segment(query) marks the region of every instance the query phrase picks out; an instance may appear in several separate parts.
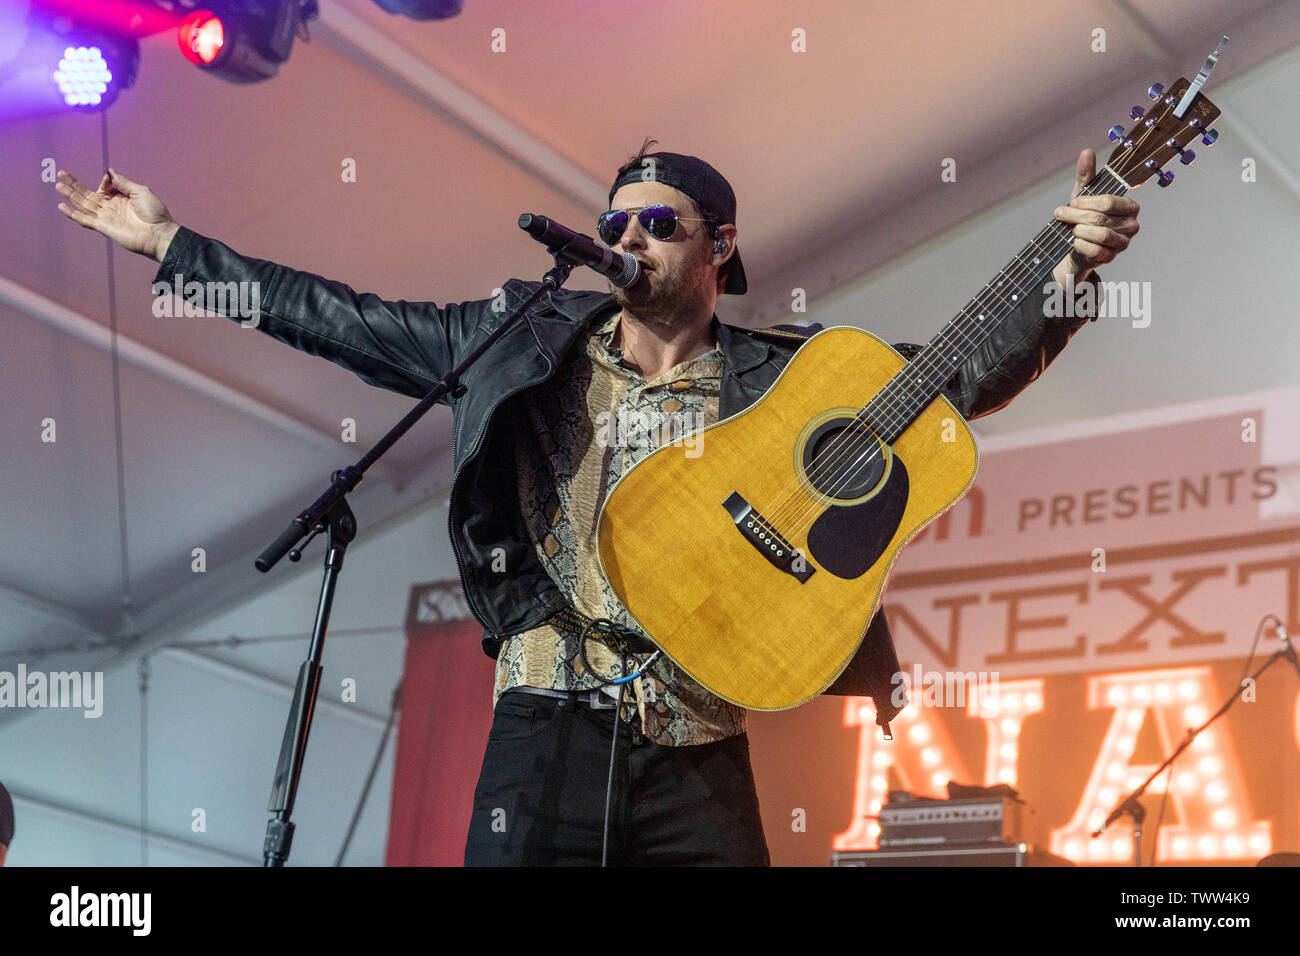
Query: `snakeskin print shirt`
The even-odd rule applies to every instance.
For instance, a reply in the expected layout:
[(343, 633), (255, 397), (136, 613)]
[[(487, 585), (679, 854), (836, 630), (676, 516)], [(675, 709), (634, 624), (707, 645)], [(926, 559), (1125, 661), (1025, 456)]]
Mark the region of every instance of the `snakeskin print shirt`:
[[(648, 381), (624, 361), (623, 350), (612, 345), (621, 315), (616, 313), (601, 324), (543, 386), (524, 394), (525, 418), (517, 432), (518, 491), (529, 535), (540, 561), (572, 606), (593, 619), (602, 617), (637, 631), (637, 625), (604, 579), (597, 556), (597, 521), (607, 493), (624, 473), (664, 443), (717, 422), (723, 362), (719, 346)], [(691, 745), (717, 741), (745, 731), (745, 710), (712, 694), (661, 656), (642, 679), (631, 682), (637, 706), (624, 705), (624, 717), (636, 720), (647, 738), (662, 745)], [(509, 688), (524, 685), (561, 690), (587, 690), (601, 686), (580, 658), (577, 634), (548, 623), (506, 639), (498, 656), (493, 704)], [(628, 655), (626, 673), (622, 656), (593, 631), (586, 640), (586, 659), (592, 670), (606, 677), (630, 673), (647, 655)]]

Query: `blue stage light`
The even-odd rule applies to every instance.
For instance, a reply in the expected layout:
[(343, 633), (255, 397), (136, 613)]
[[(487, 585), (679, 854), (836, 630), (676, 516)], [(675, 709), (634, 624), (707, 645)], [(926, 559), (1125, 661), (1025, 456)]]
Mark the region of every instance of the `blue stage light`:
[(96, 46), (66, 47), (53, 77), (66, 104), (73, 107), (100, 108), (114, 78), (100, 48)]

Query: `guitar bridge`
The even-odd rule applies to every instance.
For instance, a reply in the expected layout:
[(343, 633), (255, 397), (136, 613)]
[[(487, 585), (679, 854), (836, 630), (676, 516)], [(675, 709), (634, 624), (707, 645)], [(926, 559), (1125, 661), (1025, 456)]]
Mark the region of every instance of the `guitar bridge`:
[(803, 554), (795, 549), (761, 517), (738, 492), (733, 492), (722, 504), (731, 516), (737, 528), (745, 538), (767, 561), (780, 570), (794, 577), (803, 584), (816, 571)]

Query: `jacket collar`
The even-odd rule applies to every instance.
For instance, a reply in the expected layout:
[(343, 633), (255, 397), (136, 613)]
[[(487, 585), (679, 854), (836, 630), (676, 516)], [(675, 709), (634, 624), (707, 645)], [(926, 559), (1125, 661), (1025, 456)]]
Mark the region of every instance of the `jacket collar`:
[[(746, 329), (721, 323), (715, 314), (712, 319), (712, 330), (722, 351), (725, 365), (734, 374), (741, 374), (761, 364), (767, 359), (771, 346), (760, 338), (749, 335)], [(607, 318), (616, 308), (612, 295), (605, 293), (576, 292), (568, 295), (551, 293), (543, 301), (549, 304), (542, 310), (553, 309), (588, 331), (594, 330), (601, 318)]]

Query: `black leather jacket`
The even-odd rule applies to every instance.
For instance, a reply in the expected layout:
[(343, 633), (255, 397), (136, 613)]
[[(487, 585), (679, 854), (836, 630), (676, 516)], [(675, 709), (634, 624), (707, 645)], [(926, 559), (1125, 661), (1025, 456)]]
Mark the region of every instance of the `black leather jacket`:
[[(511, 411), (518, 395), (547, 381), (573, 346), (615, 307), (610, 294), (563, 290), (546, 296), (464, 374), (465, 394), (446, 403), (454, 408), (453, 452), (454, 474), (449, 507), (449, 532), (468, 604), (484, 629), (483, 650), (495, 659), (503, 639), (540, 624), (565, 605), (565, 600), (534, 554), (517, 501), (510, 427), (522, 418)], [(225, 245), (182, 227), (176, 234), (154, 280), (170, 287), (177, 272), (188, 282), (257, 282), (260, 293), (259, 330), (285, 343), (343, 366), (369, 384), (421, 398), (538, 285), (511, 278), (503, 287), (505, 308), (489, 299), (440, 306), (429, 302), (388, 301), (312, 274), (238, 254)], [(1044, 318), (1042, 292), (1029, 296), (947, 384), (946, 396), (967, 419), (1004, 407), (1047, 367), (1086, 318)], [(713, 327), (725, 359), (718, 414), (724, 419), (749, 407), (771, 386), (803, 340), (822, 326), (749, 330), (720, 323), (715, 317)], [(883, 611), (874, 617), (859, 652), (827, 693), (873, 696), (882, 726), (899, 711), (889, 700), (899, 664)], [(918, 346), (898, 345), (906, 356)]]

